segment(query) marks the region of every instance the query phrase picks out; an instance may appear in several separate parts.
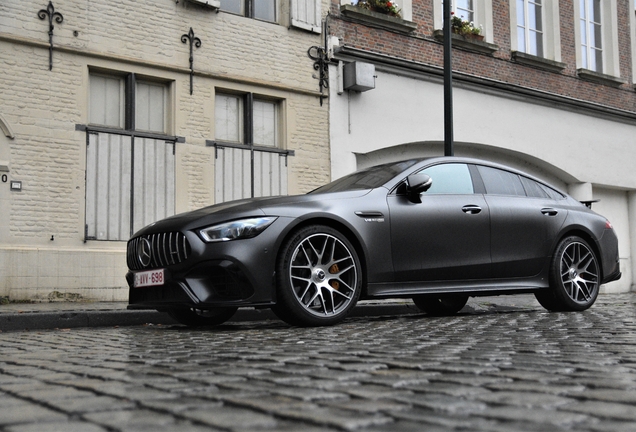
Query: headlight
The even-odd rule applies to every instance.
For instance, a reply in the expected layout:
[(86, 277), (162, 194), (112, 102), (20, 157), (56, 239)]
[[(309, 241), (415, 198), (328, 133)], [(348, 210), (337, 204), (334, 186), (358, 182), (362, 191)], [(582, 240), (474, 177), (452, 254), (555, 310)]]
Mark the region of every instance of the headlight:
[(257, 217), (255, 218), (243, 219), (212, 226), (199, 230), (199, 234), (205, 242), (216, 242), (250, 238), (255, 237), (263, 231), (277, 219), (277, 217)]

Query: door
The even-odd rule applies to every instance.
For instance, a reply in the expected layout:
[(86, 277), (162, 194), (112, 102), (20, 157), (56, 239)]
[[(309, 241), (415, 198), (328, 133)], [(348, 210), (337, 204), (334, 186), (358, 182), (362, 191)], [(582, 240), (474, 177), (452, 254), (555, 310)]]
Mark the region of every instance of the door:
[(482, 279), (490, 277), (490, 221), (489, 210), (483, 195), (474, 193), (473, 183), (467, 165), (456, 163), (434, 165), (422, 171), (432, 178), (432, 187), (421, 195), (421, 202), (414, 203), (404, 194), (389, 195), (388, 202), (390, 212), (392, 252), (396, 281), (405, 282)]
[(478, 170), (483, 180), (486, 191), (485, 198), (490, 210), (492, 237), (492, 252), (493, 276), (497, 278), (528, 277), (537, 275), (545, 266), (550, 253), (552, 238), (564, 220), (567, 212), (559, 208), (554, 200), (547, 195), (537, 182), (510, 172), (490, 167), (478, 166)]

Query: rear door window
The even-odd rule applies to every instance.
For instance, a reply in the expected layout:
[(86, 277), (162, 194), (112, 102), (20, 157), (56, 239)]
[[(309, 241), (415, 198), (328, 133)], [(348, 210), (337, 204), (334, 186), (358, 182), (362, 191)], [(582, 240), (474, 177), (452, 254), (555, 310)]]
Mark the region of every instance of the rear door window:
[(496, 195), (523, 196), (527, 196), (519, 176), (519, 175), (503, 170), (495, 168), (478, 165), (477, 167), (480, 175), (482, 177), (487, 194)]
[(521, 175), (521, 180), (526, 192), (527, 196), (535, 198), (549, 198), (548, 194), (542, 187), (542, 185), (535, 181), (522, 176)]

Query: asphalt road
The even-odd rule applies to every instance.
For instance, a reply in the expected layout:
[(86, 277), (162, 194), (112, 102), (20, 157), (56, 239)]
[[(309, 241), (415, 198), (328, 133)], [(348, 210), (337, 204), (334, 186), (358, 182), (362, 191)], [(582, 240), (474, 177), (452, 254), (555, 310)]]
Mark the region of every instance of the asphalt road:
[(0, 430), (16, 432), (79, 431), (329, 431), (348, 430), (381, 431), (636, 431), (636, 294), (602, 295), (594, 307), (583, 313), (548, 313), (537, 306), (472, 307), (451, 318), (433, 318), (422, 314), (354, 317), (337, 326), (325, 328), (294, 328), (274, 320), (233, 322), (216, 328), (193, 330), (175, 325), (159, 325), (0, 332)]

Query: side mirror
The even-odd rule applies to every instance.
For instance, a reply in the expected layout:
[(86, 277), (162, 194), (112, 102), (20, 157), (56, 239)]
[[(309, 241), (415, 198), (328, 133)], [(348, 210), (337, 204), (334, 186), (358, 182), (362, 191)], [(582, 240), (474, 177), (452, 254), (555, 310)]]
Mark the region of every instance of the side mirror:
[(421, 202), (419, 198), (420, 194), (427, 191), (432, 185), (432, 179), (429, 175), (421, 173), (408, 176), (406, 180), (407, 188), (407, 193), (410, 199), (415, 202)]

